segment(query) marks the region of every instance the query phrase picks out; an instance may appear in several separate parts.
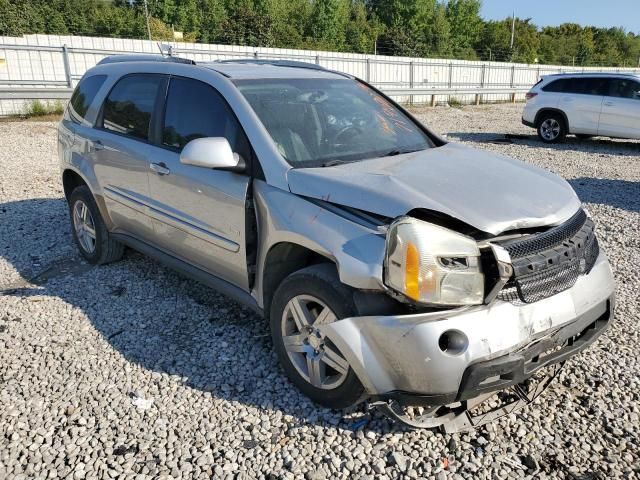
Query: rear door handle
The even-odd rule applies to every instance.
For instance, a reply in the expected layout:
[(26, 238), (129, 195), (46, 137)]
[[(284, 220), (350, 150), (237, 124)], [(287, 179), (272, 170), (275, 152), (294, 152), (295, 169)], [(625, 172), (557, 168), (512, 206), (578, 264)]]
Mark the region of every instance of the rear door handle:
[(606, 101), (605, 103), (604, 101), (604, 105), (607, 106), (614, 106), (614, 102), (610, 101)]
[(151, 170), (158, 174), (162, 176), (170, 174), (170, 170), (163, 161), (159, 163), (152, 163), (149, 165)]

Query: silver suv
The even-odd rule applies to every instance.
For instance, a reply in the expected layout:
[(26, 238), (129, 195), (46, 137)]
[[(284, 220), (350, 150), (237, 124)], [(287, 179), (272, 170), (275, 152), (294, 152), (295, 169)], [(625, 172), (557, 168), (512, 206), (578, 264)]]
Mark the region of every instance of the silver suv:
[[(409, 425), (455, 430), (479, 424), (538, 396), (566, 358), (593, 342), (612, 318), (614, 283), (608, 262), (594, 235), (594, 223), (569, 185), (554, 174), (508, 158), (446, 142), (373, 87), (354, 77), (308, 64), (246, 61), (198, 63), (171, 57), (109, 57), (87, 72), (77, 87), (59, 127), (59, 151), (63, 183), (78, 249), (89, 262), (100, 265), (120, 259), (126, 244), (233, 297), (266, 317), (281, 365), (293, 383), (318, 404), (338, 409), (366, 400)], [(502, 395), (478, 416), (475, 405), (497, 391), (508, 389), (515, 395)]]

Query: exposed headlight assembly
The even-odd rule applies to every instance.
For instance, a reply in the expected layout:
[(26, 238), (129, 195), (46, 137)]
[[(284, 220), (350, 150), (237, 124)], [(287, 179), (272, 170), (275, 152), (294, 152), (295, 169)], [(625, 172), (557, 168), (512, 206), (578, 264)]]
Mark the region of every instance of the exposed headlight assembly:
[(400, 217), (390, 227), (387, 235), (385, 261), (385, 283), (390, 288), (421, 304), (444, 305), (450, 306), (482, 304), (484, 299), (484, 277), (481, 269), (479, 249), (476, 240), (445, 228), (410, 217)]

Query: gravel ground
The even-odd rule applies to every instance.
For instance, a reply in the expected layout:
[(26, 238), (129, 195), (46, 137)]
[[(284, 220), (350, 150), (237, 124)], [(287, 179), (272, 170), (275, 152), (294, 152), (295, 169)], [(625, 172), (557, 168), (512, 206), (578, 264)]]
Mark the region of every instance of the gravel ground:
[[(534, 405), (477, 431), (446, 436), (432, 431), (408, 431), (378, 415), (358, 410), (345, 414), (317, 408), (289, 384), (277, 364), (264, 322), (248, 310), (132, 251), (118, 264), (95, 268), (82, 263), (73, 247), (59, 179), (54, 123), (0, 122), (0, 464), (0, 478), (401, 478), (557, 478), (580, 479), (640, 477), (640, 371), (639, 352), (640, 190), (640, 142), (600, 140), (579, 142), (571, 138), (562, 146), (546, 147), (532, 137), (533, 131), (519, 124), (522, 105), (419, 109), (416, 114), (441, 133), (474, 146), (504, 153), (555, 171), (570, 181), (597, 220), (600, 241), (611, 259), (618, 286), (616, 323), (592, 348), (569, 362), (551, 388)], [(504, 133), (528, 135), (504, 143)]]

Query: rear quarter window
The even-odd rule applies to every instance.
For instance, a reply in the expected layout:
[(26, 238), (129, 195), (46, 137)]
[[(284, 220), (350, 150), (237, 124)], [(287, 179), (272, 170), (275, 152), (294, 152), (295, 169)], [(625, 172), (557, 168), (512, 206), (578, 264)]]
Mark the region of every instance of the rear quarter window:
[(551, 82), (541, 89), (546, 92), (559, 93), (565, 93), (570, 92), (571, 82), (572, 79), (559, 79)]
[(77, 86), (73, 94), (69, 103), (69, 115), (72, 121), (76, 123), (82, 123), (90, 106), (106, 79), (106, 75), (95, 75), (83, 78)]

